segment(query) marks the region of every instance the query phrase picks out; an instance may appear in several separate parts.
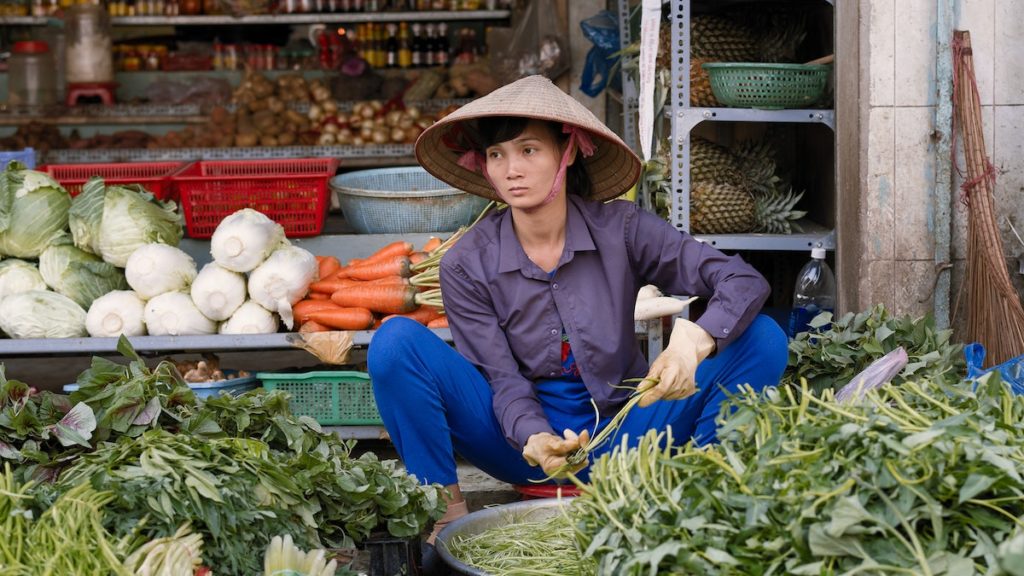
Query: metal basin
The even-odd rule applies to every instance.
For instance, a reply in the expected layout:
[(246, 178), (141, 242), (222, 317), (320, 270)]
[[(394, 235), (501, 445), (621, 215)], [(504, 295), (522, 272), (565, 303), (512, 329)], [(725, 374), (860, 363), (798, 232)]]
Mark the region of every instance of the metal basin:
[(447, 565), (457, 574), (473, 576), (491, 576), (489, 573), (461, 562), (448, 551), (448, 543), (456, 538), (473, 536), (493, 528), (520, 522), (531, 522), (543, 520), (559, 514), (564, 503), (571, 501), (571, 498), (546, 498), (519, 502), (492, 507), (474, 512), (449, 524), (439, 533), (436, 543), (436, 549)]

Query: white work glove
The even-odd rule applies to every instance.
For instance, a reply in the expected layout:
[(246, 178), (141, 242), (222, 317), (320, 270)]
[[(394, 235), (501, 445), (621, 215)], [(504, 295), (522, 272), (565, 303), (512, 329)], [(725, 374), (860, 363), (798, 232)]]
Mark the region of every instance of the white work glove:
[[(566, 463), (566, 458), (578, 449), (585, 447), (589, 442), (590, 438), (589, 431), (584, 430), (578, 435), (570, 429), (565, 429), (563, 438), (553, 434), (544, 432), (531, 435), (528, 439), (522, 453), (527, 462), (532, 466), (540, 465), (546, 474), (553, 475)], [(568, 472), (575, 472), (584, 467), (588, 463), (584, 462)]]
[(695, 377), (697, 366), (714, 351), (716, 345), (713, 337), (697, 324), (681, 318), (676, 320), (667, 346), (655, 360), (645, 380), (658, 380), (656, 384), (643, 393), (638, 405), (645, 407), (660, 399), (671, 400), (686, 398), (696, 392)]

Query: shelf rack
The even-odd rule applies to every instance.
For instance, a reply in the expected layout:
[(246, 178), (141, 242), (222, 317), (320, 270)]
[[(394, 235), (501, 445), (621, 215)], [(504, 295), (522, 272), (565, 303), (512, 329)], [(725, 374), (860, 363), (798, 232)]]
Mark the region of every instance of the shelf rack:
[[(689, 232), (691, 132), (701, 122), (741, 122), (823, 124), (835, 132), (835, 112), (831, 109), (764, 110), (739, 108), (707, 108), (690, 106), (690, 44), (691, 0), (671, 0), (670, 17), (671, 45), (685, 47), (680, 58), (671, 58), (670, 96), (666, 114), (671, 126), (672, 157), (677, 159), (670, 165), (671, 183), (673, 194), (670, 220), (677, 229)], [(751, 234), (709, 235), (699, 237), (720, 249), (736, 250), (804, 251), (814, 247), (836, 250), (836, 230), (801, 220), (802, 233), (786, 235)], [(624, 15), (622, 5), (628, 2), (620, 0), (620, 24)], [(627, 33), (622, 42), (628, 42), (628, 26), (624, 28)], [(834, 0), (825, 1), (834, 7)]]
[(171, 161), (264, 159), (287, 158), (340, 158), (343, 162), (343, 167), (365, 167), (410, 165), (416, 163), (412, 144), (396, 145), (326, 146), (252, 147), (248, 148), (210, 148), (98, 149), (67, 149), (51, 150), (41, 156), (39, 163), (98, 163)]
[[(366, 23), (409, 22), (491, 20), (504, 20), (511, 17), (511, 10), (478, 10), (472, 11), (373, 12), (361, 13), (266, 14), (245, 16), (217, 15), (175, 16), (124, 16), (110, 18), (113, 26), (199, 26), (222, 25), (259, 25), (278, 24), (282, 25), (332, 23)], [(50, 20), (59, 20), (53, 17), (27, 16), (0, 16), (0, 25), (39, 26), (47, 25)]]

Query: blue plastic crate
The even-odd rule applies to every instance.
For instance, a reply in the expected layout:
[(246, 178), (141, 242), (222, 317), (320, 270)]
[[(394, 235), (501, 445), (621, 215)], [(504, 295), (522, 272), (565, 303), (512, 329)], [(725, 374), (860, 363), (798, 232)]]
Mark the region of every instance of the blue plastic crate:
[(26, 148), (20, 151), (0, 151), (0, 169), (5, 169), (9, 162), (16, 161), (23, 163), (28, 169), (35, 169), (36, 163), (35, 152), (33, 148)]
[[(204, 399), (224, 393), (237, 396), (245, 392), (253, 390), (260, 386), (256, 376), (250, 376), (202, 383), (187, 383), (198, 398)], [(69, 393), (79, 390), (78, 384), (68, 384), (62, 387), (65, 393)]]

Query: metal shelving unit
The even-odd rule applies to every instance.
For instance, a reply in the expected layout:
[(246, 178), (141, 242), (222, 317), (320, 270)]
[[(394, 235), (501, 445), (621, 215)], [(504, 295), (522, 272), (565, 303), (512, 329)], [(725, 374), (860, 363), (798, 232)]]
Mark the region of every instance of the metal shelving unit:
[(721, 234), (695, 235), (694, 237), (721, 250), (776, 251), (807, 251), (813, 248), (824, 248), (828, 250), (836, 250), (836, 240), (835, 231), (811, 221), (803, 219), (797, 222), (804, 232), (789, 234)]
[[(673, 225), (683, 231), (689, 231), (691, 131), (703, 122), (822, 124), (835, 131), (835, 111), (825, 109), (787, 110), (767, 110), (732, 108), (703, 108), (690, 106), (690, 44), (691, 0), (671, 0), (670, 28), (673, 46), (686, 46), (680, 58), (672, 58), (669, 106), (666, 114), (671, 125), (672, 158), (676, 159), (670, 167), (673, 194), (670, 218)], [(804, 251), (813, 247), (822, 247), (834, 251), (836, 247), (835, 230), (810, 222), (799, 222), (806, 232), (790, 235), (757, 234), (709, 235), (700, 237), (720, 249), (737, 250)], [(834, 0), (825, 1), (834, 6)]]
[(51, 150), (38, 160), (48, 163), (100, 163), (158, 161), (225, 160), (292, 158), (340, 158), (344, 167), (394, 166), (414, 164), (415, 158), (412, 145), (397, 145), (257, 147), (241, 148), (216, 148), (92, 149), (69, 149)]
[[(284, 25), (330, 23), (369, 23), (408, 22), (494, 20), (502, 20), (510, 18), (511, 10), (478, 10), (472, 11), (377, 12), (369, 13), (320, 13), (298, 14), (271, 14), (246, 16), (216, 15), (174, 16), (124, 16), (111, 18), (111, 23), (116, 26), (199, 26), (222, 25), (260, 25), (277, 24)], [(22, 16), (0, 17), (0, 25), (41, 26), (46, 25), (54, 17)]]
[[(276, 334), (171, 336), (140, 336), (129, 339), (133, 347), (141, 353), (210, 352), (233, 352), (269, 349), (285, 350), (298, 349), (296, 343), (299, 335), (292, 333), (274, 333)], [(0, 340), (0, 358), (39, 356), (71, 356), (105, 354), (117, 354), (118, 338), (89, 338), (12, 339)], [(374, 333), (370, 331), (352, 332), (354, 346), (367, 346)], [(447, 341), (452, 341), (449, 329), (434, 329), (438, 336)]]
[(273, 14), (240, 16), (222, 15), (174, 16), (137, 16), (115, 17), (110, 20), (114, 26), (198, 26), (221, 25), (256, 25), (279, 24), (284, 25), (330, 23), (372, 23), (441, 21), (500, 20), (510, 18), (510, 10), (480, 10), (476, 11), (380, 12), (348, 13)]

